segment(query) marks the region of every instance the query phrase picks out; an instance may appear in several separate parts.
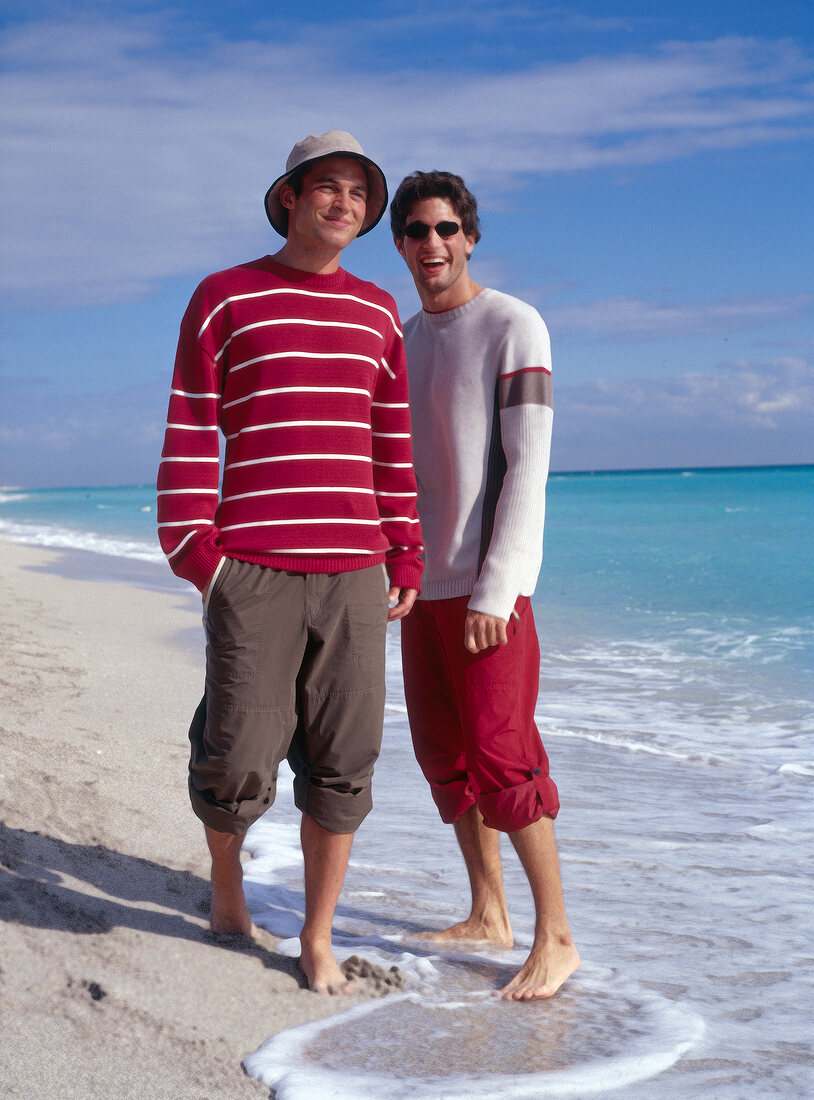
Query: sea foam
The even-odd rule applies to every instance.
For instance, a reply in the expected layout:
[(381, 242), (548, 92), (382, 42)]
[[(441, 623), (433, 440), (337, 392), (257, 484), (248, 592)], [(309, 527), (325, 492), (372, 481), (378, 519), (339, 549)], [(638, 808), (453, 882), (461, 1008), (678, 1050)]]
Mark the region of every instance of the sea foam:
[(327, 1094), (339, 1100), (378, 1100), (383, 1096), (404, 1100), (465, 1100), (484, 1095), (501, 1100), (529, 1100), (541, 1097), (581, 1097), (647, 1080), (673, 1065), (704, 1036), (704, 1021), (688, 1007), (671, 1002), (605, 969), (585, 967), (553, 1001), (521, 1004), (500, 1001), (483, 992), (467, 989), (467, 981), (488, 977), (489, 963), (472, 956), (451, 956), (438, 965), (445, 971), (439, 980), (418, 990), (356, 1005), (339, 1014), (276, 1034), (243, 1063), (247, 1072), (275, 1090), (278, 1100), (310, 1100)]
[(145, 542), (103, 535), (90, 531), (57, 526), (22, 524), (0, 520), (0, 534), (14, 541), (47, 548), (79, 550), (107, 556), (149, 562), (161, 562), (165, 560), (160, 548)]

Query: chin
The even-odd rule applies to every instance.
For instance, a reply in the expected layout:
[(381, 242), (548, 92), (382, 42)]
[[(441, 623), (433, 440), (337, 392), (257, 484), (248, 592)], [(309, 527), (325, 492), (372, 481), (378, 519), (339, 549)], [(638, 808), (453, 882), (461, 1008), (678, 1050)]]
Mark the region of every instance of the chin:
[(343, 249), (349, 245), (354, 240), (358, 234), (357, 230), (352, 231), (344, 230), (326, 234), (323, 238), (323, 242), (327, 245)]

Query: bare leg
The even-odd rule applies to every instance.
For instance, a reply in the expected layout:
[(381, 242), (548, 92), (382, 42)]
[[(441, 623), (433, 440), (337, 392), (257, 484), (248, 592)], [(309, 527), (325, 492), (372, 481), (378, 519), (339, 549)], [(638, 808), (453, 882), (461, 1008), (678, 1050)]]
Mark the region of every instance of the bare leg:
[(477, 806), (473, 806), (455, 822), (456, 836), (463, 855), (469, 877), (472, 899), (471, 914), (466, 920), (439, 932), (427, 932), (419, 934), (420, 938), (435, 942), (455, 941), (488, 942), (503, 947), (512, 947), (513, 939), (504, 894), (498, 832), (485, 826)]
[(581, 964), (567, 924), (553, 824), (549, 816), (543, 816), (540, 820), (520, 830), (509, 834), (529, 880), (535, 904), (536, 917), (534, 941), (530, 955), (517, 975), (498, 994), (504, 999), (522, 1000), (552, 997), (564, 982)]
[(240, 934), (251, 935), (253, 931), (252, 921), (247, 908), (242, 884), (243, 874), (240, 858), (243, 836), (219, 832), (204, 825), (206, 838), (212, 859), (211, 875), (212, 895), (210, 914), (210, 927), (213, 932), (219, 934)]
[(305, 921), (300, 935), (301, 953), (299, 964), (308, 981), (309, 988), (316, 992), (334, 994), (351, 992), (354, 985), (341, 971), (331, 951), (331, 931), (335, 910), (343, 883), (353, 841), (353, 834), (339, 834), (328, 831), (307, 814), (302, 814), (301, 843), (303, 852), (305, 873)]

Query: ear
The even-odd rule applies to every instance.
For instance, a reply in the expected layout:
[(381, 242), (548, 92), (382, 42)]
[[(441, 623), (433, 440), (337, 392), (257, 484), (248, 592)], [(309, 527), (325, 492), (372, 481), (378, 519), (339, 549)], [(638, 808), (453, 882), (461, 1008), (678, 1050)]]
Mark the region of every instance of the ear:
[(471, 258), (475, 245), (475, 239), (474, 234), (465, 236), (466, 248), (466, 257), (467, 261)]
[(286, 183), (281, 186), (279, 194), (279, 200), (284, 209), (292, 210), (296, 202), (296, 196), (293, 190), (289, 184)]
[(403, 240), (398, 237), (394, 235), (393, 240), (395, 247), (402, 257), (405, 257), (405, 252), (403, 242)]

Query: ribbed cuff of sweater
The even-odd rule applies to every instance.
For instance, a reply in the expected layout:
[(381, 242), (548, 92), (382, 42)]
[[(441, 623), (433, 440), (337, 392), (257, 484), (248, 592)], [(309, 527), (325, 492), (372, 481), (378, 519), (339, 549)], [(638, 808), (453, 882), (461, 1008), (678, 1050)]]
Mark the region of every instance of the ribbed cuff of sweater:
[(391, 586), (401, 588), (410, 588), (420, 592), (423, 567), (421, 563), (409, 562), (401, 563), (395, 561), (385, 563)]
[(468, 606), (471, 610), (498, 617), (508, 621), (511, 615), (519, 596), (529, 594), (521, 592), (521, 587), (517, 582), (516, 578), (496, 578), (490, 583), (481, 578), (478, 583), (474, 586)]

